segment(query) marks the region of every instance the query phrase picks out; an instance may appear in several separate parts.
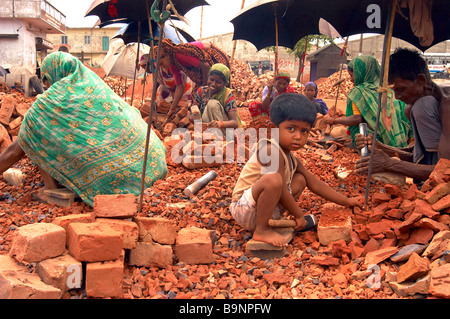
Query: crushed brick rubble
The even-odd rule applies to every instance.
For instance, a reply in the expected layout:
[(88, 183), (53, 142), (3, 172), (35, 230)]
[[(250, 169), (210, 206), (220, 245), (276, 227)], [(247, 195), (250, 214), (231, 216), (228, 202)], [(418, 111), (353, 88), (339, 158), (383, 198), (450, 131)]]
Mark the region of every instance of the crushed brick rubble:
[[(319, 221), (317, 229), (295, 235), (282, 257), (258, 258), (245, 249), (252, 235), (237, 225), (229, 214), (232, 190), (244, 164), (226, 163), (212, 167), (168, 162), (169, 171), (166, 179), (158, 181), (144, 193), (142, 209), (138, 213), (138, 197), (133, 195), (103, 195), (95, 197), (94, 208), (76, 200), (69, 208), (33, 201), (31, 193), (43, 186), (38, 170), (26, 157), (14, 166), (23, 173), (23, 184), (14, 186), (0, 178), (0, 298), (47, 298), (196, 299), (345, 299), (450, 298), (450, 161), (441, 159), (432, 174), (419, 191), (408, 179), (404, 185), (387, 184), (376, 180), (371, 182), (367, 209), (349, 209), (329, 203), (306, 189), (297, 202), (305, 213), (313, 213)], [(354, 163), (359, 157), (356, 151), (337, 141), (322, 142), (318, 127), (304, 148), (295, 153), (311, 172), (344, 195), (365, 197), (366, 177), (354, 173)], [(14, 97), (16, 107), (0, 125), (0, 151), (17, 136), (14, 120), (19, 123), (23, 110), (33, 102), (5, 89), (0, 97), (4, 102)], [(213, 168), (218, 176), (195, 195), (188, 197), (183, 193), (184, 189)], [(268, 128), (268, 118), (251, 119), (243, 102), (238, 110), (247, 127)], [(182, 140), (182, 136), (174, 141), (169, 138), (171, 132), (161, 131), (160, 135), (168, 149), (168, 154), (175, 143)], [(189, 145), (194, 148), (207, 146), (210, 140), (203, 138), (202, 145)], [(245, 74), (241, 63), (232, 73)]]

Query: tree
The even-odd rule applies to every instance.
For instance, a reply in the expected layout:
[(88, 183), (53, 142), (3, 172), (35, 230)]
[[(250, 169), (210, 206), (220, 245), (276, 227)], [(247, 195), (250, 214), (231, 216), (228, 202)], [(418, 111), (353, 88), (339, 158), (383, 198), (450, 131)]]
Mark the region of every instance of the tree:
[[(299, 68), (297, 76), (296, 81), (299, 82), (302, 74), (303, 68), (303, 56), (305, 52), (309, 52), (311, 48), (315, 43), (318, 49), (321, 41), (323, 45), (325, 45), (330, 43), (334, 43), (333, 39), (327, 36), (323, 35), (309, 35), (304, 37), (297, 42), (293, 49), (285, 48), (286, 52), (290, 55), (294, 55), (295, 60), (299, 59)], [(276, 48), (274, 46), (265, 49), (274, 52)]]

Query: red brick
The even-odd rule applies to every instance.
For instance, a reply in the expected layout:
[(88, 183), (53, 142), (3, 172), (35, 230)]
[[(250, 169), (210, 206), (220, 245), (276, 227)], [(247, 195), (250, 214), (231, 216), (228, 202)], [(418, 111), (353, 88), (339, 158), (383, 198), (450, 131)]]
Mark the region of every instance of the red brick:
[(414, 226), (414, 224), (422, 218), (422, 214), (416, 213), (412, 213), (404, 222), (397, 227), (397, 230), (400, 232), (405, 232), (407, 231)]
[(367, 241), (364, 247), (363, 254), (365, 255), (370, 252), (378, 250), (381, 246), (381, 244), (374, 238), (372, 238), (368, 241)]
[(406, 243), (406, 245), (418, 243), (416, 244), (426, 244), (430, 242), (430, 241), (433, 237), (434, 233), (432, 229), (420, 228), (416, 228), (411, 234), (409, 239)]
[(13, 114), (17, 100), (11, 95), (5, 95), (2, 100), (2, 101), (0, 109), (0, 123), (7, 125), (9, 124), (12, 113)]
[(16, 258), (18, 261), (31, 263), (58, 256), (64, 253), (66, 245), (66, 231), (60, 226), (49, 223), (37, 223), (23, 226), (17, 229), (14, 235), (10, 255)]
[(370, 223), (366, 224), (366, 231), (369, 236), (371, 236), (379, 234), (383, 234), (387, 232), (392, 229), (391, 228), (390, 226), (387, 222), (383, 221), (378, 222)]
[(450, 160), (448, 159), (440, 158), (434, 169), (427, 180), (426, 180), (421, 189), (421, 191), (426, 192), (428, 192), (441, 183), (449, 182), (448, 181), (449, 176), (448, 173), (448, 169), (450, 166)]
[(379, 192), (374, 194), (373, 193), (372, 199), (373, 203), (378, 204), (383, 202), (387, 202), (391, 200), (391, 196), (389, 194), (381, 192)]
[(59, 299), (61, 294), (60, 290), (50, 285), (44, 284), (36, 273), (19, 272), (11, 271), (2, 271), (0, 274), (0, 299)]
[(384, 248), (373, 251), (367, 253), (365, 257), (365, 263), (369, 265), (373, 264), (377, 264), (383, 261), (398, 252), (399, 249), (396, 247), (386, 247), (388, 248)]
[(120, 259), (115, 261), (107, 261), (103, 262), (87, 263), (86, 268), (86, 295), (90, 297), (101, 298), (118, 298), (122, 297), (122, 288), (123, 282), (124, 264)]
[(162, 244), (174, 244), (176, 239), (176, 228), (173, 221), (167, 219), (156, 217), (136, 217), (135, 220), (139, 227), (139, 240), (145, 242), (156, 242)]
[(314, 256), (310, 258), (310, 261), (319, 265), (328, 266), (336, 266), (340, 264), (340, 260), (337, 258), (329, 256), (323, 255), (319, 256)]
[(44, 260), (38, 263), (36, 267), (36, 272), (44, 283), (48, 284), (61, 290), (61, 296), (70, 289), (81, 288), (82, 281), (83, 277), (82, 264), (69, 254), (67, 253), (64, 255)]
[(441, 183), (435, 187), (429, 192), (426, 195), (424, 199), (429, 203), (432, 204), (436, 203), (439, 199), (449, 194), (450, 194), (450, 183)]
[(122, 233), (122, 238), (123, 242), (122, 247), (124, 249), (132, 249), (136, 247), (139, 236), (139, 232), (138, 225), (134, 222), (126, 220), (110, 219), (102, 218), (98, 218), (96, 221), (100, 223), (105, 223), (118, 230)]
[(416, 198), (416, 193), (418, 190), (417, 185), (413, 183), (405, 193), (405, 199), (409, 200), (410, 201), (414, 201)]
[(172, 246), (168, 245), (161, 245), (157, 243), (147, 242), (138, 242), (136, 248), (130, 251), (129, 264), (130, 265), (149, 267), (155, 265), (159, 267), (166, 267), (172, 264), (172, 257), (173, 253)]
[(422, 255), (426, 257), (431, 258), (438, 253), (441, 248), (442, 245), (448, 240), (450, 240), (450, 231), (442, 231), (434, 235), (434, 236), (432, 240)]
[(24, 265), (18, 263), (15, 259), (8, 255), (0, 255), (0, 272), (5, 271), (13, 271), (24, 272), (28, 272), (28, 268)]
[(450, 194), (449, 194), (440, 199), (435, 203), (432, 206), (433, 210), (437, 211), (437, 212), (445, 210), (445, 209), (450, 208)]
[(137, 212), (138, 208), (137, 203), (137, 197), (133, 194), (116, 194), (114, 195), (98, 195), (94, 197), (94, 212), (96, 217), (109, 218), (130, 218), (134, 217)]
[(406, 263), (400, 266), (397, 275), (397, 282), (400, 283), (407, 281), (413, 281), (417, 279), (422, 277), (428, 273), (430, 269), (429, 266), (429, 262), (425, 258), (421, 258), (418, 254), (414, 252)]
[(180, 262), (185, 262), (189, 264), (207, 264), (213, 262), (212, 245), (212, 241), (210, 235), (210, 231), (205, 229), (201, 229), (196, 227), (188, 227), (182, 229), (178, 232), (176, 241), (175, 252), (177, 257)]
[(414, 201), (415, 204), (414, 213), (418, 213), (426, 216), (430, 218), (433, 218), (439, 215), (439, 212), (436, 212), (429, 203), (424, 200), (420, 199), (418, 199)]
[(430, 287), (429, 289), (429, 293), (437, 297), (443, 298), (450, 299), (450, 264), (445, 264), (445, 265), (432, 269), (430, 273), (431, 279)]
[[(95, 221), (95, 217), (94, 214), (90, 213), (88, 214), (73, 214), (64, 216), (56, 217), (52, 222), (52, 223), (62, 227), (66, 230), (66, 239), (68, 239), (68, 228), (69, 224), (74, 223), (90, 223)], [(67, 241), (66, 244), (67, 246)]]
[(340, 240), (343, 240), (347, 242), (351, 242), (351, 233), (352, 229), (351, 216), (351, 211), (348, 209), (325, 209), (322, 213), (318, 223), (317, 230), (319, 241), (322, 245), (327, 246), (332, 242)]
[(93, 223), (71, 223), (68, 228), (68, 248), (70, 252), (78, 261), (95, 262), (119, 259), (122, 249), (123, 242), (122, 237), (122, 232), (104, 223), (95, 222)]
[(416, 227), (423, 228), (427, 228), (432, 230), (436, 232), (442, 231), (449, 230), (449, 226), (446, 225), (437, 221), (433, 220), (429, 218), (422, 218), (422, 219), (415, 223), (414, 226)]
[(399, 186), (397, 185), (389, 184), (385, 184), (384, 188), (386, 193), (391, 195), (395, 197), (404, 197), (404, 195), (401, 190)]

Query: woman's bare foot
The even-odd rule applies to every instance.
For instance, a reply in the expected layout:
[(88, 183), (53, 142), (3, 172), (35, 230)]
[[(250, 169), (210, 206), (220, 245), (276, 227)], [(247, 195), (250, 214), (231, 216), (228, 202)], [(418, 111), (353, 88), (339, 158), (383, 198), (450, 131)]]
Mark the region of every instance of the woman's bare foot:
[(253, 235), (253, 239), (259, 241), (265, 242), (275, 246), (281, 247), (287, 245), (285, 238), (281, 235), (272, 229), (270, 228), (266, 228), (268, 229), (259, 230), (255, 230)]

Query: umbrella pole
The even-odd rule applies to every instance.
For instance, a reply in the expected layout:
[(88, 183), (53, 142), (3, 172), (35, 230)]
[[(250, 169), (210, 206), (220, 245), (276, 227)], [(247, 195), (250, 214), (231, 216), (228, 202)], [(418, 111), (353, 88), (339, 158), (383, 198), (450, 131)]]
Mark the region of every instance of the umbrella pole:
[(379, 102), (378, 108), (372, 143), (372, 150), (370, 156), (368, 171), (367, 181), (365, 193), (365, 203), (367, 207), (368, 201), (369, 192), (370, 184), (370, 180), (372, 172), (374, 152), (376, 140), (376, 137), (379, 125), (381, 110), (387, 106), (388, 81), (389, 59), (390, 54), (392, 37), (393, 27), (396, 12), (396, 8), (397, 0), (392, 0), (391, 5), (389, 9), (388, 19), (385, 32), (385, 37), (383, 47), (382, 67), (381, 68)]
[[(230, 66), (233, 62), (235, 53), (237, 42), (237, 40), (235, 40), (233, 44), (232, 54), (231, 57), (230, 62)], [(245, 4), (245, 0), (242, 0), (241, 6), (241, 10), (242, 10)], [(202, 13), (203, 11), (203, 5), (202, 7)], [(201, 39), (201, 36), (200, 37)]]
[(138, 44), (136, 57), (135, 68), (134, 72), (133, 83), (131, 99), (131, 105), (133, 104), (134, 94), (135, 85), (136, 79), (137, 65), (139, 62), (138, 58), (139, 59), (138, 55), (140, 48), (140, 21), (138, 21)]
[(277, 9), (278, 4), (274, 4), (274, 9), (275, 27), (276, 44), (275, 53), (275, 61), (274, 74), (277, 74), (278, 72), (278, 28)]
[[(157, 79), (157, 75), (159, 71), (159, 63), (161, 54), (163, 37), (164, 21), (159, 24), (160, 28), (160, 33), (159, 35), (157, 55), (155, 69), (153, 75), (153, 84), (151, 104), (149, 120), (148, 122), (146, 140), (142, 174), (140, 195), (138, 209), (138, 213), (140, 213), (142, 209), (143, 198), (145, 185), (145, 178), (148, 155), (149, 144), (151, 129), (151, 119), (154, 108), (156, 111), (156, 101)], [(151, 27), (151, 19), (149, 13), (148, 0), (146, 0), (148, 19), (150, 29)], [(167, 0), (163, 0), (163, 8), (166, 8), (167, 4)], [(153, 51), (153, 43), (151, 48)]]
[[(335, 107), (333, 117), (334, 118), (336, 117), (337, 109), (337, 102), (339, 94), (340, 86), (341, 85), (337, 85), (337, 89), (335, 101)], [(345, 57), (344, 53), (345, 51), (348, 39), (348, 37), (347, 37), (344, 43), (343, 48), (341, 52), (341, 56)], [(341, 80), (342, 76), (343, 66), (343, 62), (340, 67), (340, 71), (339, 80), (337, 81)]]

